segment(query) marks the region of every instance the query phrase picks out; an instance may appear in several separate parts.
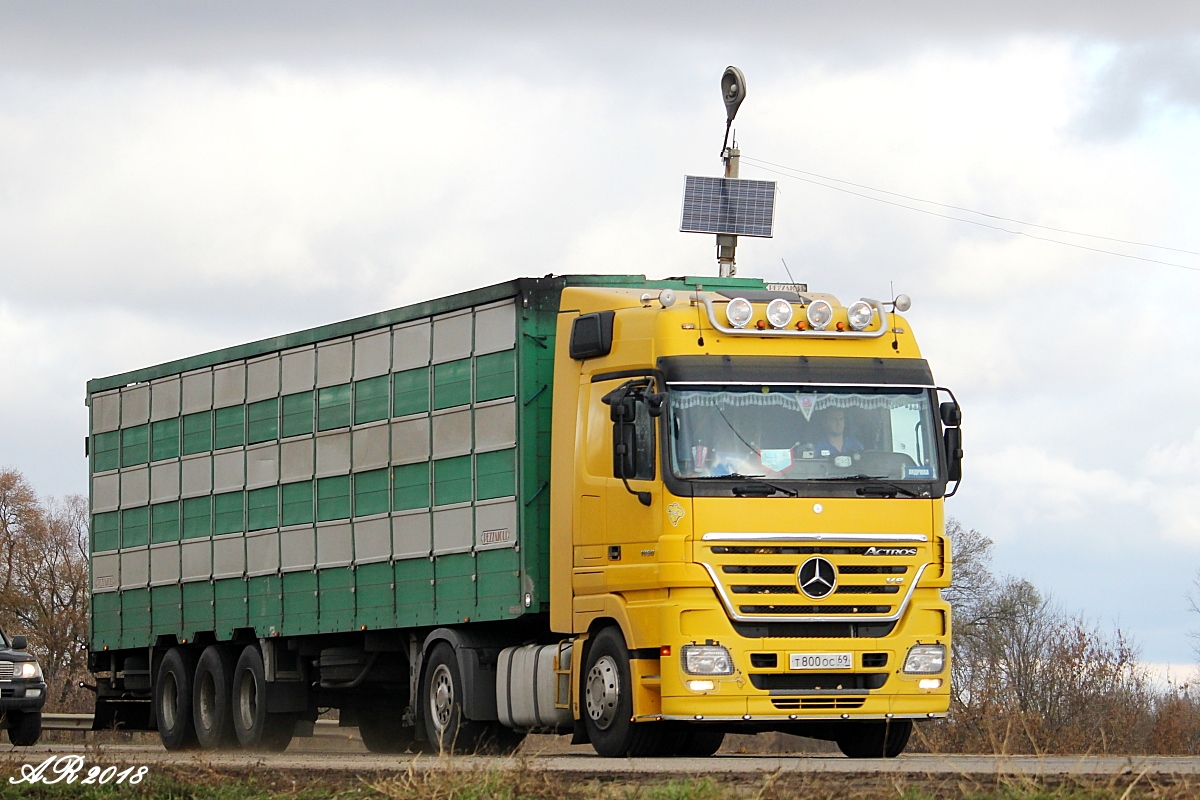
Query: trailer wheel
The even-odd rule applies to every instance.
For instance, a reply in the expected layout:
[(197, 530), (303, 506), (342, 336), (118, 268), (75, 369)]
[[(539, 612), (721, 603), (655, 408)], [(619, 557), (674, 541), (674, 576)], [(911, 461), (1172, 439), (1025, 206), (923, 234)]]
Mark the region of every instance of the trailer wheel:
[(27, 711), (23, 712), (8, 712), (9, 725), (8, 732), (8, 737), (12, 745), (21, 747), (35, 745), (40, 737), (42, 726), (42, 715), (40, 711)]
[(888, 721), (847, 723), (845, 730), (837, 734), (836, 743), (843, 754), (851, 758), (893, 758), (901, 754), (906, 746), (912, 731), (913, 724), (911, 719), (893, 719)]
[(618, 627), (608, 627), (601, 630), (592, 641), (588, 652), (582, 687), (582, 718), (590, 740), (597, 753), (604, 757), (646, 756), (657, 755), (667, 748), (664, 733), (669, 732), (663, 723), (636, 723), (632, 721), (632, 685), (627, 646)]
[(421, 686), (420, 702), (428, 741), (435, 752), (473, 753), (476, 749), (484, 726), (466, 720), (463, 710), (464, 687), (455, 652), (448, 643), (441, 642), (432, 649), (427, 659)]
[(289, 713), (271, 713), (267, 711), (265, 671), (261, 653), (257, 645), (248, 645), (243, 650), (233, 671), (232, 692), (232, 714), (234, 731), (242, 747), (247, 749), (277, 752), (285, 750), (292, 739), (297, 715)]
[(153, 690), (157, 725), (161, 741), (168, 752), (194, 748), (198, 742), (192, 719), (192, 686), (194, 671), (194, 660), (187, 651), (180, 648), (172, 648), (165, 655), (160, 665)]
[(212, 750), (232, 747), (238, 740), (233, 726), (232, 699), (231, 686), (234, 666), (228, 652), (215, 645), (211, 645), (204, 650), (199, 660), (192, 689), (192, 715), (197, 737), (202, 748)]

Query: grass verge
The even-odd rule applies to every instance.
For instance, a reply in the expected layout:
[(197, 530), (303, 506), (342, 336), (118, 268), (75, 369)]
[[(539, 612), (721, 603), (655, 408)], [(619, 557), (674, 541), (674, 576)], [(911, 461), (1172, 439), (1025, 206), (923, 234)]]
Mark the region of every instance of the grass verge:
[(211, 768), (203, 765), (153, 765), (145, 779), (136, 785), (11, 784), (8, 778), (19, 774), (19, 762), (0, 764), (0, 799), (21, 798), (104, 800), (111, 798), (167, 798), (171, 800), (312, 800), (327, 798), (375, 800), (726, 800), (972, 800), (1181, 800), (1200, 796), (1200, 782), (1190, 776), (1127, 775), (1106, 779), (1037, 779), (1008, 776), (931, 775), (782, 773), (712, 776), (665, 780), (618, 772), (602, 776), (543, 771), (522, 763), (508, 769), (408, 769), (400, 772), (360, 774), (341, 770), (321, 771)]

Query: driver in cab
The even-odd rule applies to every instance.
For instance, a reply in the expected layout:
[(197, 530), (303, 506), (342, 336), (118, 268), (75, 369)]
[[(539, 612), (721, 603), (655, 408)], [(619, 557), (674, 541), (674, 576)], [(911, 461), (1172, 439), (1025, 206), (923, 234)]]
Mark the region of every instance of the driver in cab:
[(823, 434), (813, 445), (814, 454), (818, 457), (835, 457), (851, 451), (860, 451), (864, 449), (862, 442), (853, 435), (847, 435), (845, 430), (846, 424), (844, 408), (836, 407), (831, 407), (820, 412), (818, 423)]

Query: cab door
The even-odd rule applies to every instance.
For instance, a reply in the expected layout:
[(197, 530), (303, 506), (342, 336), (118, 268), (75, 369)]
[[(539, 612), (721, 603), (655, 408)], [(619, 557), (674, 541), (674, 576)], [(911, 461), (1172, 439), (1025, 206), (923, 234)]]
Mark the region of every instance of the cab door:
[(640, 570), (623, 569), (657, 561), (655, 551), (661, 531), (662, 512), (661, 507), (662, 485), (657, 474), (658, 450), (658, 432), (662, 398), (653, 392), (653, 383), (647, 378), (607, 384), (610, 389), (600, 396), (601, 408), (607, 412), (605, 443), (609, 453), (609, 469), (606, 478), (606, 544), (607, 586), (609, 591), (644, 588), (646, 577)]

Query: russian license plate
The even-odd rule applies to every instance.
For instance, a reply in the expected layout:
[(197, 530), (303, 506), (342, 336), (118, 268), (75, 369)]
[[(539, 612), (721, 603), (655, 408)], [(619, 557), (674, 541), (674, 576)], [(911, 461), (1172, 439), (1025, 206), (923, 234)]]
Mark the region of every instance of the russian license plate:
[(789, 657), (790, 669), (799, 670), (851, 669), (853, 665), (852, 653), (791, 653)]

